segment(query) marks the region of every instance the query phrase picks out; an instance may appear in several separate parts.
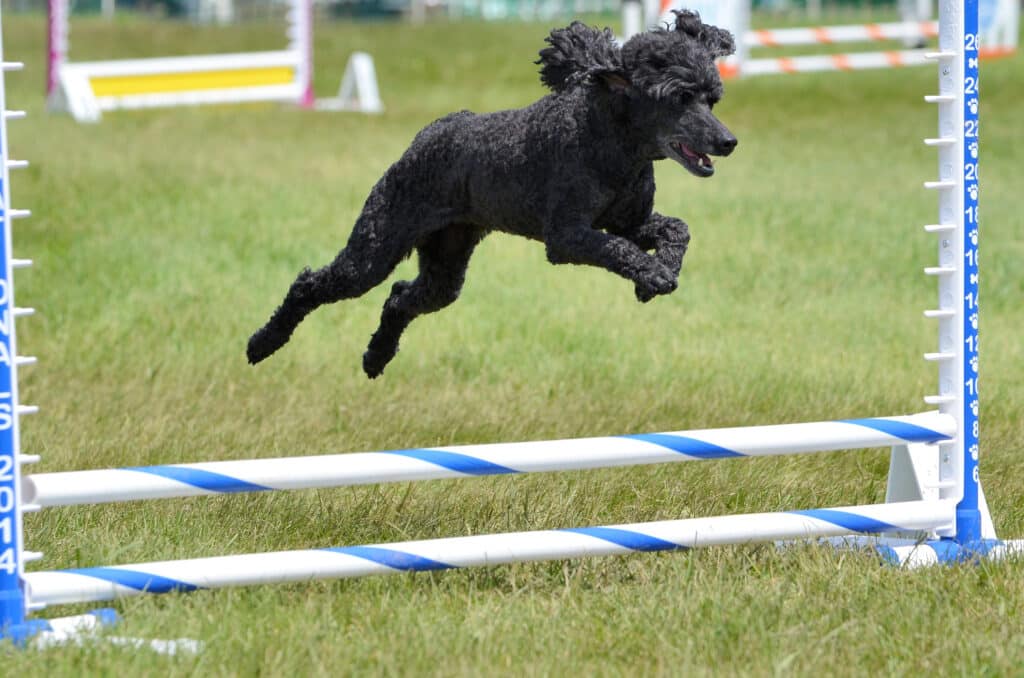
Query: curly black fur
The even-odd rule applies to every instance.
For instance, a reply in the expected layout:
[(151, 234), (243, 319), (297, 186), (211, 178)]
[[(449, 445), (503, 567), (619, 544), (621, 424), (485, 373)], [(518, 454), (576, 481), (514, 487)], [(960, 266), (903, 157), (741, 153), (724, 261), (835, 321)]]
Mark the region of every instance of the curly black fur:
[(621, 72), (622, 68), (620, 50), (614, 41), (614, 37), (610, 29), (606, 28), (600, 32), (579, 22), (575, 22), (564, 29), (552, 31), (546, 41), (550, 46), (539, 51), (540, 59), (534, 63), (542, 64), (540, 72), (541, 81), (554, 92), (561, 92), (574, 85), (585, 83), (588, 77)]
[(675, 25), (635, 36), (620, 48), (610, 33), (578, 23), (552, 31), (539, 59), (541, 80), (553, 92), (525, 108), (481, 114), (463, 111), (443, 117), (422, 130), (371, 191), (345, 248), (325, 268), (302, 271), (269, 321), (248, 340), (247, 359), (256, 364), (283, 346), (304, 317), (321, 305), (360, 296), (385, 280), (397, 264), (415, 248), (420, 261), (416, 280), (395, 282), (363, 359), (364, 371), (373, 379), (397, 353), (400, 336), (415, 317), (445, 308), (459, 296), (473, 249), (493, 229), (545, 242), (549, 262), (597, 265), (632, 281), (641, 302), (673, 291), (690, 238), (685, 222), (652, 212), (654, 191), (653, 161), (670, 157), (699, 177), (713, 173), (709, 155), (729, 155), (737, 139), (710, 111), (723, 93), (714, 58), (733, 52), (733, 41), (728, 32), (703, 24), (695, 13), (677, 12)]

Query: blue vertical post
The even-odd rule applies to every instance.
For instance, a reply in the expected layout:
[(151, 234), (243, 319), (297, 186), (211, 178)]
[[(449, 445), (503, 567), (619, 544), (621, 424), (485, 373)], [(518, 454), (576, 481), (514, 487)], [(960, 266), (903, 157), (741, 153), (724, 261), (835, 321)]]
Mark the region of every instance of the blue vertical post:
[(981, 538), (981, 514), (979, 508), (979, 475), (978, 466), (979, 444), (978, 345), (979, 293), (978, 240), (979, 231), (978, 216), (978, 165), (979, 89), (978, 85), (979, 39), (979, 0), (964, 0), (962, 49), (963, 69), (963, 147), (962, 151), (963, 205), (963, 316), (963, 396), (962, 403), (963, 495), (957, 507), (956, 541), (962, 545), (978, 542)]
[(4, 71), (14, 67), (3, 61), (2, 23), (0, 19), (0, 222), (3, 232), (0, 238), (0, 636), (17, 636), (24, 627), (26, 604), (22, 583), (22, 529), (20, 498), (20, 467), (18, 417), (18, 404), (12, 273), (11, 228), (12, 209), (10, 203), (9, 178), (8, 174), (9, 158), (6, 128), (7, 113), (4, 83)]

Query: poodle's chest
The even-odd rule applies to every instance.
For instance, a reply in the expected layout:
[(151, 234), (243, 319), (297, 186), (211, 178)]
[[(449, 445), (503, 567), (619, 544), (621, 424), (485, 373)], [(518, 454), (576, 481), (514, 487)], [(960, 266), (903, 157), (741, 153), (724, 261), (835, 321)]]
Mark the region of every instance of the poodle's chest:
[(613, 233), (627, 231), (644, 222), (650, 214), (653, 207), (653, 190), (647, 191), (634, 191), (624, 190), (616, 193), (595, 220), (595, 226)]

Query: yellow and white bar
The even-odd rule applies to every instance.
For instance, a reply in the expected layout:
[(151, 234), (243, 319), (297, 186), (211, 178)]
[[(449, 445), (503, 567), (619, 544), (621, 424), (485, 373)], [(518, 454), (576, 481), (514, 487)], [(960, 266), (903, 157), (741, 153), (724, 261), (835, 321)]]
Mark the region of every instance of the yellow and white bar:
[(73, 63), (65, 64), (61, 69), (60, 78), (70, 112), (79, 121), (97, 121), (101, 111), (132, 108), (258, 101), (298, 101), (305, 91), (299, 77), (301, 56), (297, 51), (270, 52)]

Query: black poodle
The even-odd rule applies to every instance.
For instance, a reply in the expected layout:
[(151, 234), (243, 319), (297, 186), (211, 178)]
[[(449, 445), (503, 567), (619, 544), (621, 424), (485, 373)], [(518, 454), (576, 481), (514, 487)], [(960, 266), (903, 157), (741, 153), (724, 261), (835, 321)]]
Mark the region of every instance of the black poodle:
[(709, 155), (729, 155), (738, 141), (711, 112), (724, 91), (714, 59), (734, 52), (734, 39), (727, 31), (702, 23), (698, 14), (677, 11), (674, 26), (638, 34), (619, 47), (608, 29), (602, 31), (577, 23), (552, 31), (539, 55), (541, 81), (553, 92), (525, 108), (482, 114), (463, 111), (445, 116), (420, 131), (409, 148), (372, 189), (345, 248), (324, 269), (302, 271), (269, 321), (248, 340), (248, 362), (256, 364), (282, 347), (305, 316), (322, 305), (361, 296), (386, 279), (400, 261), (416, 249), (420, 271), (415, 280), (395, 282), (363, 359), (363, 368), (370, 379), (379, 375), (397, 352), (401, 334), (415, 317), (444, 308), (458, 298), (474, 248), (492, 229), (543, 241), (549, 262), (597, 265), (632, 281), (640, 302), (674, 290), (690, 237), (685, 222), (652, 211), (655, 183), (652, 162), (669, 157), (700, 178), (715, 172)]

